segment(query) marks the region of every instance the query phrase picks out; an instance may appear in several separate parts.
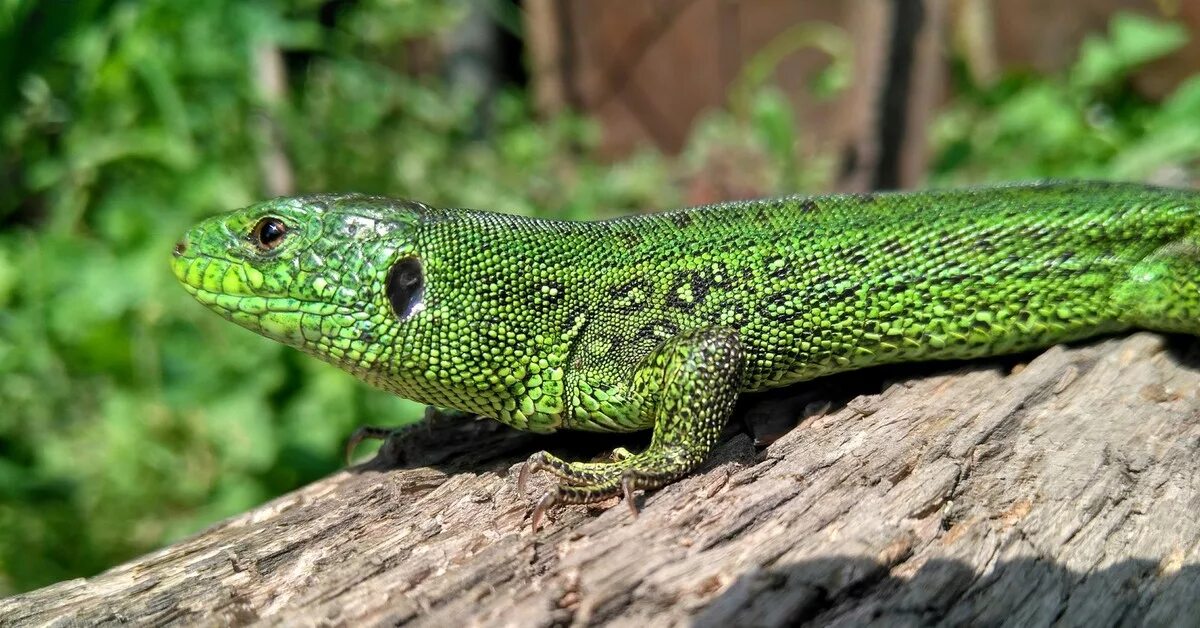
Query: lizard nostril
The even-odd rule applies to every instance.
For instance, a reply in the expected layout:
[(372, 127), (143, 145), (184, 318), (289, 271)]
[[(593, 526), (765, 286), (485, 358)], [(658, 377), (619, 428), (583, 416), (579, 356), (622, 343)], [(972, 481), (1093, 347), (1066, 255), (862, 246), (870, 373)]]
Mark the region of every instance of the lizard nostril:
[(174, 255), (177, 257), (182, 256), (187, 250), (188, 244), (186, 238), (183, 238), (176, 243), (174, 247)]

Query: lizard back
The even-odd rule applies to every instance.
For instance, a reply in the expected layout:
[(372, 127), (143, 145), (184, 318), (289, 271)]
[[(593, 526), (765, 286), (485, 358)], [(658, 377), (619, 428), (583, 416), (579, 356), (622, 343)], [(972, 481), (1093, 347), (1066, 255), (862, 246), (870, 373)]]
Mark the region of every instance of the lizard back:
[[(739, 202), (587, 223), (529, 220), (494, 214), (451, 212), (440, 220), (458, 240), (463, 220), (471, 223), (474, 255), (455, 252), (456, 270), (465, 284), (491, 288), (471, 295), (480, 327), (516, 325), (518, 317), (500, 315), (515, 308), (529, 312), (526, 335), (554, 337), (564, 364), (617, 381), (655, 347), (682, 330), (719, 325), (737, 330), (748, 352), (742, 390), (760, 390), (872, 364), (911, 360), (965, 358), (1017, 351), (1136, 326), (1159, 327), (1194, 326), (1199, 294), (1168, 294), (1188, 305), (1174, 320), (1139, 318), (1131, 272), (1138, 263), (1195, 237), (1199, 213), (1196, 193), (1121, 184), (1049, 183), (986, 189), (788, 198)], [(487, 252), (500, 251), (499, 263)]]

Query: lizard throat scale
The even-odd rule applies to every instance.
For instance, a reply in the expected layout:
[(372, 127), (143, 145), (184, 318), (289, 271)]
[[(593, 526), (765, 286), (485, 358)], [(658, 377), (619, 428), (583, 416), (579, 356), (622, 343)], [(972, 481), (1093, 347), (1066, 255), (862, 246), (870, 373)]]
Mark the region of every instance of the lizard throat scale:
[(177, 243), (172, 270), (195, 299), (233, 322), (345, 369), (367, 382), (412, 400), (483, 415), (532, 432), (654, 430), (648, 450), (636, 454), (620, 451), (612, 462), (567, 462), (542, 451), (531, 458), (522, 472), (545, 470), (563, 480), (534, 509), (534, 528), (548, 505), (590, 502), (670, 483), (698, 467), (713, 448), (739, 392), (764, 390), (870, 365), (915, 360), (971, 358), (1019, 351), (1134, 328), (1200, 334), (1200, 193), (1130, 184), (1045, 183), (975, 189), (753, 200), (594, 222), (550, 221), (360, 195), (322, 195), (276, 199), (203, 221)]

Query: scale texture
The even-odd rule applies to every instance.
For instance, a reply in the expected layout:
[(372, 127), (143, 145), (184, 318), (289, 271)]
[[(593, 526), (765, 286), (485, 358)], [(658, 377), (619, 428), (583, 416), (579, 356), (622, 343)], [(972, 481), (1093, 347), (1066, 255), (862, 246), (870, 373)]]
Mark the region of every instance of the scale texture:
[(420, 203), (356, 195), (326, 195), (276, 199), (202, 222), (177, 244), (173, 270), (196, 299), (240, 325), (329, 361), (377, 386), (417, 401), (476, 413), (524, 430), (654, 431), (651, 446), (642, 453), (615, 452), (613, 462), (568, 463), (542, 451), (531, 458), (526, 471), (548, 470), (564, 482), (544, 496), (533, 517), (553, 503), (585, 503), (668, 483), (699, 466), (714, 446), (739, 392), (763, 390), (870, 365), (915, 360), (970, 358), (1018, 351), (1132, 328), (1200, 332), (1200, 193), (1127, 184), (1046, 183), (1031, 185), (926, 192), (779, 198), (740, 202), (597, 222), (546, 221), (481, 211), (431, 208)]

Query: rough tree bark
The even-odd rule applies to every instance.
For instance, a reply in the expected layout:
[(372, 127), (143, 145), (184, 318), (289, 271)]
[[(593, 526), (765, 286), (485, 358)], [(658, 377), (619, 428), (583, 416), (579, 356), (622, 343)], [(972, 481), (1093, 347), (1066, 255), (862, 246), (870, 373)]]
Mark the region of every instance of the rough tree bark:
[(1115, 625), (1195, 625), (1200, 619), (1200, 377), (1195, 340), (1142, 333), (1014, 359), (860, 372), (809, 386), (834, 404), (827, 414), (808, 419), (760, 451), (744, 433), (726, 441), (707, 470), (647, 497), (636, 521), (624, 507), (559, 509), (540, 533), (529, 531), (530, 498), (515, 494), (516, 463), (540, 446), (592, 455), (614, 442), (528, 437), (483, 421), (435, 427), (423, 438), (421, 466), (371, 463), (334, 475), (177, 544), (89, 579), (69, 581), (0, 601), (0, 624), (153, 624), (418, 625), (782, 625), (786, 624)]

